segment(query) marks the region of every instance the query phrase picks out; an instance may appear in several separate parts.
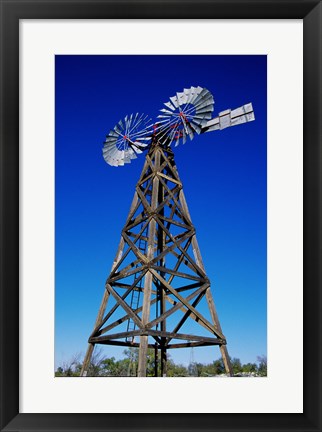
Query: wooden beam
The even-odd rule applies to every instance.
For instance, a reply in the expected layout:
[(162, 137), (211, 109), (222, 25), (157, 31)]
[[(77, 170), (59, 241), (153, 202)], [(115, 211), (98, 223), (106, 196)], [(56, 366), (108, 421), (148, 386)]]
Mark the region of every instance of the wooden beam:
[[(152, 282), (152, 276), (150, 268), (145, 277), (143, 304), (142, 317), (142, 326), (145, 326), (149, 321), (150, 313)], [(140, 336), (140, 347), (138, 365), (138, 377), (146, 377), (146, 372), (147, 356), (148, 340), (148, 336)], [(154, 217), (152, 217), (149, 226), (149, 231), (148, 235), (149, 239), (147, 247), (147, 261), (152, 261), (154, 254), (154, 240), (156, 232), (156, 221)], [(155, 175), (153, 179), (153, 183), (151, 203), (151, 212), (155, 211), (157, 207), (158, 199), (159, 178)], [(155, 171), (157, 171), (160, 165), (160, 154), (157, 147), (154, 154), (155, 158)]]
[[(99, 336), (103, 334), (121, 324), (131, 318), (130, 317), (127, 313), (127, 315), (125, 315), (114, 322), (105, 327), (100, 329), (99, 332), (96, 333), (95, 336)], [(137, 314), (141, 312), (143, 307), (142, 306), (136, 309), (132, 311), (136, 314)], [(155, 304), (157, 302), (157, 298), (151, 300), (151, 305)]]
[(157, 271), (162, 271), (165, 273), (182, 278), (196, 281), (200, 281), (201, 283), (205, 283), (209, 281), (199, 276), (192, 275), (187, 273), (179, 272), (166, 267), (162, 267), (155, 265), (154, 265), (150, 267)]
[[(202, 283), (202, 280), (199, 280), (199, 281), (192, 284), (183, 285), (183, 286), (176, 288), (176, 291), (179, 292), (184, 292), (193, 289), (197, 288), (204, 284), (204, 280)], [(169, 281), (168, 282), (169, 284)]]
[(129, 231), (126, 232), (128, 236), (135, 239), (136, 240), (141, 239), (139, 240), (144, 240), (146, 243), (148, 240), (148, 238), (144, 236), (140, 236), (136, 233)]
[[(109, 278), (113, 277), (113, 276), (117, 271), (117, 269), (122, 263), (126, 258), (129, 253), (130, 253), (131, 249), (129, 246), (125, 253), (123, 249), (123, 253), (119, 261), (118, 261), (116, 266), (112, 269), (108, 278), (106, 282), (108, 282)], [(125, 240), (123, 235), (122, 234), (122, 239), (125, 244)]]
[[(151, 217), (147, 216), (144, 218), (145, 220), (144, 224), (142, 223), (141, 227), (138, 233), (131, 232), (129, 228), (127, 227), (125, 227), (122, 231), (122, 233), (124, 233), (129, 236), (134, 237), (136, 242), (139, 239), (144, 239), (144, 241), (147, 241), (148, 239), (147, 237), (143, 236), (142, 235), (145, 230), (150, 222), (150, 218)], [(135, 246), (136, 248), (136, 245)]]
[[(160, 368), (161, 372), (161, 376), (164, 377), (167, 375), (167, 357), (166, 350), (165, 346), (166, 338), (158, 338), (159, 344), (161, 348), (161, 366)], [(157, 282), (158, 296), (160, 300), (159, 304), (160, 308), (160, 315), (164, 314), (166, 310), (165, 297), (165, 291), (163, 286), (158, 280)], [(166, 238), (165, 233), (158, 222), (158, 246), (157, 255), (159, 256), (165, 249), (165, 242)], [(165, 201), (165, 192), (161, 182), (159, 182), (159, 188), (158, 205), (162, 204), (166, 202), (170, 204), (168, 201)], [(161, 331), (166, 331), (167, 324), (166, 321), (166, 316), (160, 324)], [(165, 267), (165, 256), (162, 256), (157, 262), (161, 267)], [(164, 216), (165, 205), (158, 210), (158, 215)], [(165, 169), (167, 164), (165, 159), (162, 165), (162, 169)], [(164, 276), (164, 272), (161, 270), (161, 276)], [(158, 329), (158, 323), (155, 328)]]
[(150, 330), (141, 330), (142, 334), (145, 334), (151, 336), (155, 335), (156, 336), (174, 339), (182, 339), (188, 341), (195, 341), (210, 342), (217, 345), (224, 345), (226, 341), (222, 339), (218, 338), (200, 336), (196, 335), (189, 334), (185, 334), (170, 332), (166, 332), (153, 330), (149, 329)]
[(81, 377), (86, 377), (87, 375), (90, 364), (91, 359), (95, 344), (89, 343), (88, 346), (82, 366), (80, 374)]
[[(142, 337), (143, 336), (147, 338), (150, 336), (152, 337), (154, 336), (174, 339), (185, 340), (190, 342), (198, 342), (209, 343), (213, 345), (224, 345), (226, 341), (218, 338), (213, 338), (195, 335), (189, 334), (184, 334), (151, 330), (133, 330), (135, 331), (117, 333), (103, 336), (90, 338), (90, 343), (105, 343), (109, 341), (120, 342), (115, 339), (122, 339), (133, 336), (133, 337), (138, 336)], [(133, 343), (128, 343), (131, 345)]]
[[(129, 264), (125, 267), (123, 267), (121, 271), (124, 272), (125, 272), (131, 269), (136, 268), (137, 268), (137, 266), (142, 262), (140, 261), (142, 260), (138, 259), (134, 261)], [(118, 275), (121, 272), (117, 272)], [(111, 279), (107, 279), (110, 281), (111, 281)]]
[(148, 182), (151, 178), (153, 176), (153, 172), (150, 172), (150, 173), (137, 182), (138, 185), (141, 186), (146, 182)]
[(165, 150), (161, 147), (161, 152), (165, 160), (166, 161), (168, 162), (167, 166), (171, 172), (174, 178), (176, 178), (179, 182), (180, 180), (180, 178), (174, 164), (174, 155), (172, 151), (170, 149), (169, 153), (170, 157), (169, 156), (165, 154)]
[(128, 231), (139, 225), (143, 222), (147, 220), (147, 216), (143, 213), (145, 212), (143, 210), (136, 218), (130, 221), (131, 223), (128, 224), (124, 226), (123, 230), (126, 231)]
[(128, 223), (135, 213), (139, 205), (138, 200), (138, 196), (136, 192), (135, 191), (134, 195), (130, 208), (130, 210), (126, 220), (125, 225)]
[(108, 283), (111, 284), (119, 280), (124, 279), (130, 276), (137, 274), (146, 272), (147, 268), (146, 264), (141, 265), (143, 266), (132, 268), (132, 270), (124, 271), (122, 270), (114, 275), (114, 276), (108, 279)]
[[(105, 340), (107, 341), (97, 342), (97, 344), (104, 345), (119, 346), (128, 347), (132, 347), (139, 348), (140, 344), (135, 342), (127, 342), (115, 340)], [(155, 346), (155, 344), (148, 344), (148, 348), (154, 348)]]
[(127, 242), (135, 256), (145, 263), (149, 262), (148, 261), (146, 257), (135, 245), (127, 235), (124, 231), (123, 233), (123, 236), (125, 241)]
[[(183, 302), (179, 302), (171, 308), (161, 314), (159, 317), (147, 324), (147, 328), (151, 328), (153, 327), (164, 320), (171, 315), (184, 306), (182, 303)], [(197, 290), (189, 295), (185, 300), (188, 301), (192, 300), (195, 297), (199, 294), (203, 292), (204, 292), (208, 285), (203, 285)]]
[(151, 262), (151, 264), (153, 264), (155, 263), (165, 256), (174, 249), (178, 247), (179, 248), (180, 243), (184, 242), (187, 239), (191, 237), (191, 235), (188, 231), (183, 237), (174, 243), (170, 246), (167, 246), (164, 250), (164, 251), (157, 255)]
[[(152, 186), (152, 183), (154, 174), (153, 172), (147, 176), (142, 182), (138, 183), (137, 182), (136, 190), (140, 189), (139, 190), (145, 195), (143, 196), (147, 195), (149, 190)], [(144, 183), (146, 183), (146, 184), (144, 187)]]
[(158, 172), (158, 176), (160, 176), (169, 181), (181, 186), (182, 188), (182, 183), (176, 179), (165, 174), (161, 172)]
[[(206, 293), (206, 297), (216, 331), (217, 334), (221, 334), (224, 339), (218, 317), (213, 299), (209, 288)], [(231, 376), (233, 375), (233, 372), (228, 351), (226, 345), (220, 348), (220, 349), (225, 367), (226, 372)], [(196, 236), (193, 236), (192, 240), (193, 250), (194, 255), (197, 262), (201, 268), (205, 271), (205, 269), (199, 247)], [(188, 208), (183, 190), (182, 189), (179, 195), (179, 200), (186, 214), (191, 222), (191, 217)]]
[[(175, 198), (175, 193), (177, 193), (178, 191), (178, 195), (181, 189), (182, 191), (182, 186), (180, 185), (175, 186), (173, 189), (170, 189), (161, 177), (159, 180), (164, 188), (168, 196), (165, 196), (165, 201), (171, 199), (178, 208), (180, 209), (180, 205), (178, 200), (176, 196)], [(158, 212), (160, 206), (159, 206), (157, 210)], [(160, 205), (163, 206), (163, 203)]]
[(177, 196), (182, 188), (182, 184), (178, 184), (176, 185), (172, 188), (167, 185), (166, 181), (160, 177), (159, 178), (160, 182), (163, 186), (165, 191), (164, 198), (164, 203), (159, 203), (158, 206), (157, 211), (159, 211), (160, 207), (162, 207), (168, 203), (168, 204), (172, 202), (172, 200), (180, 212), (180, 205), (178, 205)]
[[(100, 327), (106, 323), (107, 321), (117, 309), (120, 305), (119, 303), (116, 303), (104, 318), (97, 327), (96, 326), (91, 335), (92, 336), (94, 336), (96, 332), (100, 329)], [(135, 285), (143, 278), (145, 273), (142, 272), (139, 277), (135, 279), (133, 283), (122, 296), (122, 299), (125, 300), (125, 299), (131, 292), (134, 288)]]
[(142, 329), (140, 330), (136, 330), (124, 332), (95, 337), (91, 337), (90, 339), (90, 343), (100, 343), (103, 341), (119, 339), (126, 338), (132, 336), (139, 336), (142, 334), (143, 330)]
[(178, 343), (167, 345), (167, 349), (171, 349), (186, 348), (190, 348), (204, 346), (211, 346), (218, 345), (218, 343), (206, 342), (199, 341), (199, 342), (180, 343)]
[[(197, 322), (198, 322), (198, 324), (202, 326), (207, 330), (209, 331), (208, 327), (201, 321), (192, 313), (190, 314), (190, 318)], [(173, 304), (177, 304), (177, 302), (168, 296), (166, 296), (166, 300), (170, 303)], [(181, 312), (182, 310), (185, 314), (188, 309), (186, 307), (182, 305), (182, 307), (180, 308)]]
[(139, 187), (136, 188), (138, 189), (136, 189), (140, 199), (141, 199), (142, 204), (145, 210), (149, 213), (151, 212), (151, 207), (146, 198), (145, 197), (144, 193), (141, 191)]
[[(186, 244), (183, 249), (185, 252), (185, 254), (182, 254), (184, 253), (179, 254), (174, 250), (170, 251), (170, 253), (174, 255), (177, 259), (178, 260), (176, 265), (174, 269), (177, 270), (180, 266), (182, 262), (191, 270), (197, 273), (195, 266), (193, 266), (187, 259), (185, 255), (189, 252), (187, 252), (191, 244), (191, 241), (192, 237), (190, 236)], [(172, 279), (170, 277), (169, 282), (170, 284), (172, 280)]]
[(148, 153), (145, 158), (145, 160), (142, 171), (141, 172), (140, 179), (139, 177), (138, 184), (140, 184), (143, 180), (144, 182), (144, 176), (146, 175), (146, 171), (147, 171), (149, 167), (153, 173), (153, 168), (150, 164), (150, 158)]
[(129, 314), (131, 318), (136, 324), (139, 328), (143, 328), (143, 324), (142, 322), (139, 318), (132, 310), (128, 305), (122, 298), (114, 289), (110, 284), (106, 284), (106, 286), (107, 288), (117, 301), (124, 310)]
[(196, 315), (196, 317), (200, 319), (208, 328), (211, 332), (216, 334), (219, 337), (223, 338), (223, 335), (216, 331), (213, 325), (185, 300), (175, 289), (171, 286), (156, 272), (151, 268), (150, 270), (166, 287), (171, 293), (189, 309)]
[[(177, 333), (188, 318), (192, 313), (191, 310), (187, 310), (182, 318), (176, 326), (173, 331), (175, 333)], [(194, 301), (192, 304), (193, 307), (196, 307), (200, 301), (204, 296), (204, 292), (203, 290)], [(168, 345), (171, 339), (167, 341), (167, 345)], [(196, 317), (195, 314), (194, 316)]]
[[(113, 286), (114, 286), (118, 288), (125, 289), (129, 289), (131, 286), (132, 285), (120, 282), (113, 282)], [(137, 287), (133, 287), (132, 289), (133, 291), (142, 292), (143, 290), (143, 288)]]
[[(167, 217), (163, 215), (158, 214), (158, 217), (162, 220), (168, 222), (170, 224), (175, 225), (184, 229), (191, 230), (191, 225), (188, 225), (175, 220), (171, 218)], [(166, 228), (169, 229), (169, 227)]]
[[(182, 244), (182, 239), (180, 239), (173, 237), (169, 230), (168, 231), (164, 225), (163, 225), (161, 221), (159, 221), (160, 224), (168, 236), (177, 246), (180, 251), (192, 265), (195, 269), (196, 273), (203, 277), (203, 278), (207, 278), (206, 274), (203, 268), (198, 265), (197, 262), (194, 262), (187, 252), (180, 245), (181, 242)], [(189, 237), (194, 238), (195, 236), (195, 230), (193, 226), (191, 226), (191, 230), (186, 233), (182, 238), (186, 238), (186, 234), (189, 234)]]
[(220, 345), (220, 349), (226, 372), (228, 374), (231, 376), (233, 376), (233, 371), (228, 352), (226, 345)]
[[(109, 292), (105, 289), (101, 303), (96, 320), (94, 325), (94, 329), (98, 327), (101, 323), (103, 319), (104, 313), (105, 312), (109, 296)], [(87, 374), (91, 359), (94, 348), (94, 345), (90, 343), (88, 346), (85, 356), (80, 374), (80, 376), (86, 376)], [(112, 264), (111, 271), (117, 266), (121, 258), (124, 247), (124, 241), (122, 237), (121, 238), (117, 250), (114, 260)], [(135, 205), (135, 199), (133, 199), (132, 206)]]

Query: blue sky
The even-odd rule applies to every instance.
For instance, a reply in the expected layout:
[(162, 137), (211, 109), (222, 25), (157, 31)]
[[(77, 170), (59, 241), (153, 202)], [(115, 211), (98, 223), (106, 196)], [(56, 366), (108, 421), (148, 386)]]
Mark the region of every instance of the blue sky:
[[(267, 351), (266, 228), (267, 171), (266, 166), (266, 56), (76, 56), (58, 55), (55, 62), (55, 287), (55, 362), (56, 366), (76, 353), (84, 353), (87, 347), (87, 340), (96, 318), (104, 288), (133, 196), (135, 185), (143, 168), (144, 156), (123, 167), (116, 168), (107, 165), (102, 156), (102, 144), (108, 131), (127, 114), (139, 112), (149, 114), (153, 120), (165, 102), (178, 91), (194, 86), (206, 87), (215, 98), (214, 116), (228, 108), (234, 109), (249, 102), (253, 103), (256, 121), (250, 123), (198, 136), (174, 149), (176, 162), (193, 222), (197, 230), (197, 236), (207, 273), (212, 283), (212, 291), (223, 332), (227, 338), (229, 354), (244, 362), (253, 362)], [(194, 348), (194, 361), (209, 362), (220, 357), (218, 347)], [(176, 362), (188, 363), (191, 356), (190, 349), (171, 350), (171, 356)], [(107, 356), (122, 357), (123, 348), (107, 347), (103, 349)]]

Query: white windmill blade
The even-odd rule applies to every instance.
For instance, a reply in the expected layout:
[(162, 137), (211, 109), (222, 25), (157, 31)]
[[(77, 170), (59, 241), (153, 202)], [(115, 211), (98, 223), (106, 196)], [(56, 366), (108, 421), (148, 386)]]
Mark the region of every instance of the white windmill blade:
[(256, 120), (255, 119), (252, 103), (249, 103), (233, 110), (228, 109), (224, 111), (220, 112), (218, 116), (208, 121), (202, 129), (202, 133), (206, 132), (210, 132), (216, 130), (220, 130), (224, 129), (228, 127), (234, 126), (252, 121)]
[(188, 88), (184, 88), (183, 91), (184, 96), (185, 94), (186, 102), (184, 103), (189, 103), (192, 97), (192, 89), (190, 88), (186, 89)]
[(114, 150), (107, 154), (105, 154), (105, 159), (111, 161), (116, 161), (118, 162), (123, 156), (121, 151), (113, 149)]
[(110, 166), (124, 166), (124, 164), (130, 163), (132, 159), (137, 158), (137, 154), (142, 153), (145, 148), (147, 148), (154, 132), (153, 125), (147, 115), (138, 113), (125, 116), (125, 118), (120, 120), (112, 130), (108, 134), (104, 143), (103, 152), (103, 158)]
[(139, 142), (141, 141), (137, 140), (130, 146), (133, 148), (139, 148), (141, 150), (145, 150), (145, 149), (148, 145), (147, 143)]
[(195, 89), (196, 88), (192, 87), (188, 89), (185, 88), (184, 91), (185, 95), (186, 93), (187, 99), (186, 103), (191, 103), (191, 101), (195, 94)]
[(190, 125), (194, 131), (198, 134), (200, 134), (202, 129), (201, 127), (193, 122), (190, 122)]
[(125, 152), (124, 150), (124, 162), (125, 164), (130, 163), (131, 163), (131, 159), (132, 159), (129, 151), (129, 147)]
[(177, 92), (175, 96), (169, 97), (170, 101), (164, 104), (168, 109), (163, 108), (158, 116), (158, 139), (161, 144), (170, 146), (173, 142), (176, 147), (180, 142), (185, 143), (188, 135), (191, 141), (195, 134), (201, 133), (202, 128), (208, 120), (212, 118), (212, 114), (214, 105), (214, 99), (211, 93), (205, 88), (199, 86), (194, 88), (193, 85), (190, 89), (184, 88), (182, 92)]
[(168, 114), (172, 114), (173, 111), (172, 111), (165, 109), (160, 109), (160, 111)]
[[(209, 109), (208, 106), (204, 106), (206, 107), (199, 108), (196, 110), (196, 114), (198, 115), (207, 114), (209, 113)], [(212, 112), (209, 114), (212, 115)]]
[(124, 129), (124, 125), (122, 119), (121, 119), (116, 126), (117, 127), (121, 130)]
[(175, 108), (178, 108), (179, 104), (178, 99), (177, 101), (177, 97), (176, 95), (172, 97), (170, 97), (170, 100)]
[(134, 152), (138, 155), (143, 153), (143, 149), (142, 151), (139, 147), (133, 146), (132, 148)]
[(203, 88), (199, 86), (197, 88), (193, 87), (193, 93), (192, 97), (190, 101), (191, 104), (193, 104), (200, 94), (202, 92)]
[(182, 132), (183, 136), (182, 137), (182, 144), (185, 144), (187, 140), (186, 135), (186, 133), (184, 129)]
[(109, 165), (114, 166), (118, 166), (118, 164), (116, 160), (116, 159), (109, 157), (110, 158), (106, 159), (106, 161)]
[(170, 103), (172, 102), (168, 102), (164, 103), (164, 105), (173, 111), (175, 110), (175, 107)]
[(129, 147), (128, 149), (128, 153), (131, 159), (136, 159), (137, 157), (136, 153), (134, 152), (132, 148)]
[(116, 125), (113, 131), (112, 129), (107, 136), (106, 135), (106, 139), (108, 137), (113, 137), (118, 138), (118, 135), (119, 131), (117, 126), (119, 125)]

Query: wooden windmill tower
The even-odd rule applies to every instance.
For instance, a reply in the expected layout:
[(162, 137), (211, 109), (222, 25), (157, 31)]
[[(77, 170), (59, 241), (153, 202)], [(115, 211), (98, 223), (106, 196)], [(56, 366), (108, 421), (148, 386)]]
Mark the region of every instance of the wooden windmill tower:
[(103, 150), (104, 159), (112, 166), (122, 166), (147, 149), (144, 166), (135, 190), (133, 201), (121, 235), (119, 246), (106, 283), (103, 298), (93, 330), (88, 340), (89, 344), (80, 376), (87, 375), (95, 344), (114, 345), (139, 348), (137, 377), (146, 377), (148, 348), (154, 349), (155, 361), (160, 367), (155, 367), (155, 376), (166, 376), (167, 351), (173, 349), (218, 345), (221, 353), (226, 372), (232, 376), (232, 370), (224, 336), (218, 318), (210, 286), (197, 241), (196, 231), (191, 219), (171, 146), (186, 142), (187, 136), (192, 139), (194, 135), (248, 122), (254, 120), (252, 104), (248, 104), (234, 110), (227, 110), (212, 118), (214, 98), (206, 88), (193, 87), (173, 96), (161, 111), (157, 123), (151, 124), (147, 116), (137, 114), (125, 117), (107, 136)]

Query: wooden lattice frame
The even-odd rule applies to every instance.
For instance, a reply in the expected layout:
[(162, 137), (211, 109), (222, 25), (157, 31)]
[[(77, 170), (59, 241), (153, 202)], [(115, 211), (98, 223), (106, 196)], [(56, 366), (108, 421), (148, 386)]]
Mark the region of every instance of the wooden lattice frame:
[[(219, 346), (227, 374), (232, 375), (232, 370), (226, 346), (226, 341), (219, 322), (210, 288), (210, 282), (205, 271), (193, 226), (183, 191), (183, 187), (174, 162), (173, 152), (155, 143), (149, 151), (139, 180), (137, 184), (131, 208), (122, 232), (118, 250), (109, 276), (106, 281), (104, 294), (93, 331), (88, 340), (89, 345), (84, 361), (81, 375), (86, 376), (95, 344), (115, 345), (129, 347), (139, 347), (138, 376), (146, 376), (147, 348), (154, 348), (156, 353), (161, 350), (161, 376), (166, 376), (167, 349), (215, 345)], [(209, 336), (193, 334), (178, 333), (188, 318), (192, 319), (209, 332)], [(179, 310), (184, 313), (171, 332), (166, 329), (167, 319)], [(211, 322), (195, 308), (205, 296), (211, 316)], [(142, 305), (134, 308), (128, 301), (135, 291), (137, 295), (143, 294)], [(120, 331), (113, 330), (127, 322), (133, 322), (133, 328)], [(159, 312), (155, 318), (151, 318), (151, 306), (159, 305)], [(106, 313), (107, 303), (110, 296), (116, 300), (114, 306)], [(121, 317), (114, 318), (119, 307), (125, 312)], [(174, 265), (167, 267), (167, 260), (170, 256)], [(178, 271), (183, 264), (188, 272)], [(174, 285), (174, 281), (180, 280), (180, 287)], [(184, 296), (185, 291), (190, 291), (189, 295)], [(145, 248), (140, 247), (141, 243), (145, 244)], [(135, 280), (129, 283), (131, 276)]]

